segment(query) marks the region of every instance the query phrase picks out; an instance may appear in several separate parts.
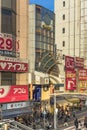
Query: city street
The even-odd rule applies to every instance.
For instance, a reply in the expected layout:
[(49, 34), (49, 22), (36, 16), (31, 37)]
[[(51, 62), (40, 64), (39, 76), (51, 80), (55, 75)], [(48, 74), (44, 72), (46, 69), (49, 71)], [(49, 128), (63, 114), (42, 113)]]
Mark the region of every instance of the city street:
[[(87, 111), (83, 111), (78, 113), (77, 112), (76, 118), (77, 116), (78, 120), (80, 120), (82, 124), (82, 126), (81, 130), (86, 130), (86, 128), (84, 126), (84, 119), (87, 115)], [(75, 130), (74, 122), (74, 118), (73, 118), (68, 122), (68, 126), (66, 127), (65, 128), (62, 124), (61, 127), (58, 129), (61, 130)]]

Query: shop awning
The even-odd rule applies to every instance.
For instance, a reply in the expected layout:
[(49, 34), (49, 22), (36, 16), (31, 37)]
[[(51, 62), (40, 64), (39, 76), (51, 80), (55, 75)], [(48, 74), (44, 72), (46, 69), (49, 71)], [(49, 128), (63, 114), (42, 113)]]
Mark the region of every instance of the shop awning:
[(67, 101), (73, 103), (79, 103), (80, 101), (80, 99), (78, 98), (68, 98)]
[(57, 104), (62, 105), (72, 105), (72, 103), (67, 101), (68, 100), (59, 100), (58, 99)]

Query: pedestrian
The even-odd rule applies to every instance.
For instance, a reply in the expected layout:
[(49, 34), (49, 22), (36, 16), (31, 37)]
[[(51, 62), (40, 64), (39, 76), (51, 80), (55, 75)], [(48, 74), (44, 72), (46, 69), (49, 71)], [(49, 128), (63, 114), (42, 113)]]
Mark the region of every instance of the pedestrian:
[(66, 116), (64, 120), (64, 126), (68, 126), (68, 122), (66, 121), (68, 121), (67, 116)]
[(76, 128), (76, 130), (78, 129), (78, 119), (76, 118), (74, 122), (74, 124)]
[(84, 125), (87, 129), (87, 117), (85, 117), (84, 121)]
[(76, 112), (74, 110), (73, 112), (73, 116), (75, 119), (76, 115)]
[(78, 130), (82, 130), (82, 125), (81, 121), (78, 121)]

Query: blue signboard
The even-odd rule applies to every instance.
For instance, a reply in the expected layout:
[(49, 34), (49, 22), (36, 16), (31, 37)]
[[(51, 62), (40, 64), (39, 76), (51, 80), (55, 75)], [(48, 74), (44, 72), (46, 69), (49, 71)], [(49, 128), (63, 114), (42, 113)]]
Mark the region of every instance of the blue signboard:
[(41, 85), (37, 86), (36, 86), (33, 92), (33, 99), (36, 101), (40, 101), (41, 99)]

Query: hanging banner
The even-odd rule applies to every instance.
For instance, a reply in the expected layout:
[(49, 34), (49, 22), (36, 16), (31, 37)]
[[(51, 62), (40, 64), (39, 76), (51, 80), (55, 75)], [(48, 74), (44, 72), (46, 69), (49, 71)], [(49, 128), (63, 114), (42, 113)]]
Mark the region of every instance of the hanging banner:
[(76, 71), (74, 70), (66, 70), (66, 85), (65, 83), (66, 87), (66, 90), (76, 90)]

